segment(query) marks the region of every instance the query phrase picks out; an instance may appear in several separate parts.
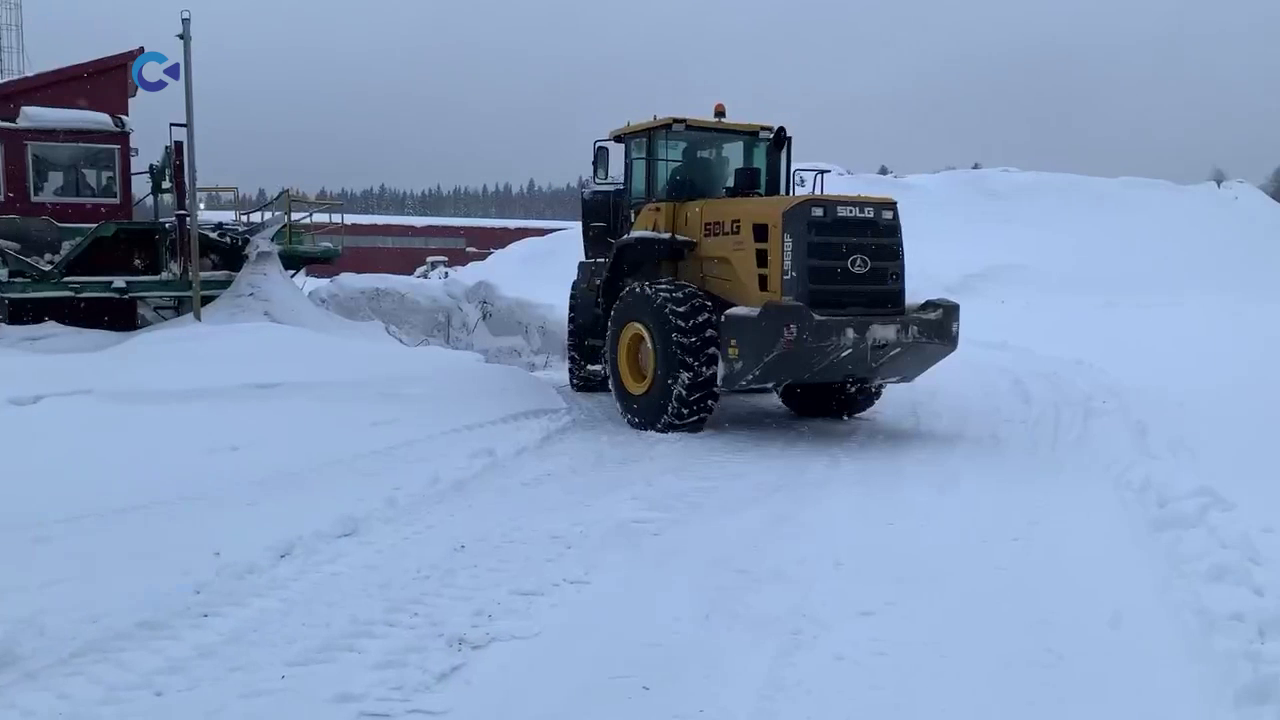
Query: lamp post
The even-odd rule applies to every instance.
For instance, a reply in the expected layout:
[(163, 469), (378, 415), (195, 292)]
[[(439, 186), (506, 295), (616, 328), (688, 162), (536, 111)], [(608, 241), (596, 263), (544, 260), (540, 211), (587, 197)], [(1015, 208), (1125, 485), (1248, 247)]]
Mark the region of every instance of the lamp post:
[(189, 10), (182, 10), (181, 15), (182, 31), (178, 36), (183, 42), (183, 68), (185, 95), (185, 105), (187, 140), (186, 147), (187, 196), (184, 201), (188, 215), (189, 230), (191, 287), (194, 319), (199, 323), (202, 317), (200, 251), (198, 216), (195, 130), (193, 104), (191, 14)]

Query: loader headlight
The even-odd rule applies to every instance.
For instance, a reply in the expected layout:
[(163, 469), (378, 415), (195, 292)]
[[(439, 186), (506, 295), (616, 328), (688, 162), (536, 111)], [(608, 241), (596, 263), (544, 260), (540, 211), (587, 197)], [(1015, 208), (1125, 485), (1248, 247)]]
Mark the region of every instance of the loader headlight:
[(811, 216), (817, 218), (826, 218), (826, 206), (816, 205), (811, 207)]

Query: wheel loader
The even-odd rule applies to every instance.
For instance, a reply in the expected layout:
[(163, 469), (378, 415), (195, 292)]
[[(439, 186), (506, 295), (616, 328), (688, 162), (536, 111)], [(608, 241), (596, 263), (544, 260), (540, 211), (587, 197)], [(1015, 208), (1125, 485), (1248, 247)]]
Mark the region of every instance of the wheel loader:
[[(895, 200), (885, 197), (793, 193), (790, 138), (784, 127), (728, 122), (723, 105), (716, 105), (711, 120), (671, 116), (624, 126), (594, 144), (592, 183), (583, 190), (581, 212), (584, 254), (570, 291), (567, 336), (570, 386), (577, 392), (611, 392), (622, 415), (633, 429), (663, 433), (701, 431), (725, 392), (775, 392), (785, 406), (800, 417), (849, 419), (872, 408), (889, 384), (911, 382), (953, 352), (958, 346), (959, 305), (942, 297), (907, 307), (901, 217)], [(619, 176), (610, 175), (611, 148), (623, 157)]]

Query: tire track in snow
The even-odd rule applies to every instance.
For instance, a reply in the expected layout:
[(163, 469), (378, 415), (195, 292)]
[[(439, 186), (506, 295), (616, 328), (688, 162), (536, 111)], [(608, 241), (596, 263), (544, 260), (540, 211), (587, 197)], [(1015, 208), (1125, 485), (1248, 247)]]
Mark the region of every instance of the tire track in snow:
[[(462, 425), (368, 448), (347, 456), (336, 462), (314, 463), (285, 471), (270, 473), (240, 486), (245, 489), (268, 489), (274, 493), (297, 490), (320, 472), (332, 472), (342, 468), (360, 468), (388, 454), (417, 448), (422, 445), (484, 430), (495, 430), (513, 423), (557, 417), (565, 411), (540, 409), (514, 413), (497, 419)], [(19, 523), (0, 526), (0, 532), (66, 525), (102, 518), (118, 518), (161, 509), (194, 503), (239, 502), (240, 498), (229, 499), (216, 490), (202, 493), (191, 493), (155, 501), (124, 506), (101, 512), (79, 514), (37, 523)]]
[[(436, 479), (415, 490), (386, 497), (381, 507), (342, 516), (330, 527), (278, 542), (261, 561), (221, 568), (216, 576), (197, 586), (184, 606), (79, 642), (71, 652), (55, 657), (13, 659), (13, 667), (0, 678), (0, 710), (7, 708), (17, 717), (47, 717), (46, 704), (73, 701), (73, 707), (109, 707), (143, 695), (160, 699), (172, 692), (190, 692), (199, 686), (182, 673), (213, 647), (233, 651), (254, 646), (259, 639), (252, 619), (289, 610), (288, 598), (304, 603), (310, 599), (296, 591), (299, 583), (341, 564), (353, 545), (368, 544), (393, 529), (412, 524), (419, 513), (429, 512), (437, 498), (458, 492), (457, 484), (493, 465), (521, 455), (562, 430), (568, 419), (563, 409), (524, 412), (431, 434), (360, 453), (327, 467), (328, 472), (343, 474), (347, 481), (423, 466)], [(504, 443), (467, 444), (468, 435), (501, 431)], [(262, 480), (267, 483), (315, 474), (316, 468), (305, 468)], [(448, 436), (460, 442), (443, 450), (437, 441)], [(244, 645), (226, 645), (234, 637)], [(239, 664), (232, 660), (228, 665), (234, 672)]]
[[(953, 374), (895, 390), (861, 422), (833, 423), (794, 420), (768, 396), (731, 397), (701, 436), (627, 443), (621, 434), (599, 438), (604, 450), (583, 460), (601, 483), (629, 488), (619, 498), (653, 518), (643, 529), (602, 522), (591, 532), (593, 553), (582, 561), (592, 583), (543, 620), (543, 633), (525, 644), (502, 646), (472, 673), (459, 677), (457, 705), (469, 717), (559, 718), (571, 715), (628, 718), (777, 717), (879, 716), (1074, 717), (1121, 714), (1202, 720), (1215, 715), (1197, 704), (1195, 664), (1168, 631), (1176, 625), (1141, 554), (1127, 541), (1128, 519), (1086, 449), (1105, 431), (1106, 407), (1056, 361), (1032, 370), (1003, 353), (980, 349)], [(613, 429), (616, 416), (607, 397), (578, 400), (585, 423)], [(995, 416), (992, 404), (1021, 396)]]
[[(333, 552), (320, 554), (313, 543), (282, 546), (280, 562), (214, 584), (183, 618), (155, 620), (82, 649), (70, 663), (37, 677), (50, 694), (21, 694), (21, 707), (33, 710), (52, 696), (67, 700), (88, 694), (94, 707), (118, 704), (133, 718), (153, 707), (160, 716), (173, 716), (162, 710), (203, 690), (188, 678), (230, 676), (232, 689), (224, 687), (226, 697), (237, 696), (246, 701), (271, 701), (275, 676), (253, 675), (265, 665), (284, 669), (279, 681), (303, 673), (327, 676), (321, 686), (337, 689), (350, 683), (350, 658), (367, 651), (383, 658), (364, 672), (413, 674), (415, 681), (386, 680), (373, 684), (383, 690), (372, 694), (356, 686), (331, 695), (335, 707), (372, 702), (371, 712), (403, 711), (405, 698), (423, 698), (436, 683), (456, 670), (455, 654), (440, 655), (442, 645), (454, 653), (500, 639), (527, 635), (512, 607), (538, 600), (549, 586), (573, 587), (582, 580), (571, 572), (542, 582), (520, 577), (523, 567), (537, 564), (521, 546), (545, 550), (549, 540), (570, 542), (588, 522), (528, 528), (524, 507), (496, 524), (536, 541), (527, 543), (503, 536), (490, 538), (491, 528), (472, 529), (437, 520), (420, 533), (396, 537), (387, 524), (338, 529), (342, 546), (325, 537), (319, 545)], [(597, 440), (593, 428), (586, 459), (580, 444), (570, 443), (577, 456), (561, 456), (567, 463), (521, 476), (518, 484), (538, 500), (540, 487), (555, 482), (558, 469), (567, 477), (598, 467), (589, 455), (612, 462), (614, 478), (635, 470), (637, 449), (644, 460), (651, 454), (614, 415), (616, 434)], [(517, 560), (501, 563), (508, 573), (479, 577), (453, 566), (455, 558), (441, 555), (403, 573), (408, 585), (402, 590), (379, 580), (389, 561), (379, 547), (421, 544), (451, 547), (458, 535), (479, 532), (469, 543), (458, 543), (487, 558), (516, 555)], [(399, 619), (423, 641), (414, 647), (371, 649), (387, 639), (375, 630), (334, 619), (369, 596), (352, 597), (352, 575), (372, 582), (380, 597), (404, 596), (372, 615), (377, 618), (405, 611), (414, 620)], [(623, 516), (622, 530), (636, 538), (661, 533), (660, 526), (689, 509), (669, 498), (639, 506), (626, 484), (581, 507), (590, 513), (597, 502), (606, 517)], [(428, 622), (416, 619), (450, 617), (447, 599), (492, 595), (481, 591), (504, 580), (508, 583), (504, 605), (515, 630), (501, 628), (492, 612), (485, 613), (489, 635), (456, 634), (457, 645), (443, 641), (448, 627), (467, 627), (470, 621)], [(266, 628), (274, 641), (263, 664), (227, 659), (245, 647), (261, 649)], [(571, 506), (583, 498), (553, 494), (545, 513), (552, 518), (559, 505)], [(343, 563), (365, 552), (378, 560), (354, 571), (340, 568)], [(628, 439), (631, 452), (618, 462), (610, 444), (617, 437)], [(412, 668), (398, 667), (395, 658), (417, 653)], [(672, 449), (695, 442), (687, 438), (670, 438)], [(754, 462), (746, 446), (739, 460), (745, 467)], [(461, 492), (450, 499), (457, 504), (471, 504)], [(726, 470), (725, 458), (717, 458), (713, 468)], [(342, 632), (328, 632), (325, 628), (336, 622)], [(309, 618), (300, 625), (295, 614)], [(444, 586), (427, 590), (436, 581)]]
[[(1042, 688), (1028, 688), (1027, 708), (1057, 691), (1091, 691), (1057, 678), (1064, 662), (1098, 683), (1087, 665), (1108, 650), (1103, 601), (1081, 602), (1067, 621), (1054, 616), (1060, 594), (1094, 578), (1069, 540), (1060, 502), (1106, 529), (1109, 514), (1093, 512), (1099, 483), (1079, 483), (1077, 444), (1096, 434), (1099, 412), (1059, 375), (1001, 364), (1002, 354), (979, 350), (982, 362), (965, 362), (945, 376), (891, 393), (865, 419), (845, 423), (796, 420), (770, 396), (732, 396), (703, 435), (654, 437), (629, 431), (605, 396), (568, 396), (575, 421), (527, 453), (372, 518), (338, 541), (302, 542), (261, 576), (216, 585), (189, 613), (123, 634), (3, 695), (38, 718), (59, 707), (93, 707), (95, 717), (173, 718), (204, 709), (207, 716), (403, 717), (465, 709), (467, 716), (561, 717), (599, 702), (610, 717), (707, 717), (687, 702), (676, 711), (669, 685), (687, 682), (688, 697), (713, 705), (708, 688), (723, 688), (737, 717), (781, 707), (800, 717), (806, 698), (822, 698), (847, 709), (856, 701), (813, 675), (837, 663), (862, 684), (864, 703), (935, 697), (914, 686), (924, 659), (955, 693), (1001, 661), (1043, 661)], [(968, 657), (967, 648), (1010, 617), (1041, 647), (1005, 630), (996, 659)], [(564, 667), (550, 651), (618, 638), (631, 644), (606, 644), (607, 654)], [(622, 677), (602, 684), (627, 686), (620, 697), (594, 685), (574, 688), (593, 671)], [(669, 686), (648, 685), (619, 658), (650, 664)], [(416, 465), (411, 453), (365, 468), (371, 474)], [(1027, 575), (1055, 556), (1063, 566), (1047, 588), (1035, 584), (1052, 576)], [(1082, 643), (1064, 658), (1054, 646), (1076, 635), (1101, 642), (1102, 651)], [(495, 686), (515, 700), (500, 712), (475, 714), (499, 698)], [(1123, 632), (1149, 632), (1156, 619), (1136, 617)], [(932, 555), (945, 543), (973, 551), (952, 557)], [(1021, 384), (1021, 402), (992, 408)], [(698, 656), (717, 643), (728, 648), (724, 655)], [(493, 659), (466, 668), (480, 650)], [(1161, 681), (1186, 688), (1173, 672)], [(1056, 631), (1055, 621), (1079, 624)], [(1136, 655), (1134, 642), (1117, 649)]]

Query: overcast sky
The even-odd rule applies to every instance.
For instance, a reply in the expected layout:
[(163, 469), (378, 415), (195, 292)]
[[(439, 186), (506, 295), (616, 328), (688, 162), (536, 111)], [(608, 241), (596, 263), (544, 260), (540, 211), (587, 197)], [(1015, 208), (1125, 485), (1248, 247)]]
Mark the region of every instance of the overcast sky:
[[(1218, 163), (1232, 176), (1260, 181), (1280, 160), (1280, 0), (897, 0), (886, 4), (839, 0), (645, 0), (625, 4), (604, 0), (203, 0), (42, 0), (25, 4), (27, 53), (34, 71), (141, 46), (181, 58), (179, 9), (192, 10), (200, 185), (292, 186), (415, 186), (570, 180), (589, 173), (591, 142), (612, 128), (659, 114), (709, 115), (715, 102), (725, 102), (731, 119), (786, 125), (795, 138), (796, 160), (833, 162), (857, 171), (873, 171), (883, 162), (900, 173), (982, 164), (1111, 176), (1131, 175), (1197, 182)], [(142, 160), (153, 160), (166, 140), (168, 122), (182, 120), (182, 90), (173, 86), (158, 93), (138, 93), (131, 110)]]

